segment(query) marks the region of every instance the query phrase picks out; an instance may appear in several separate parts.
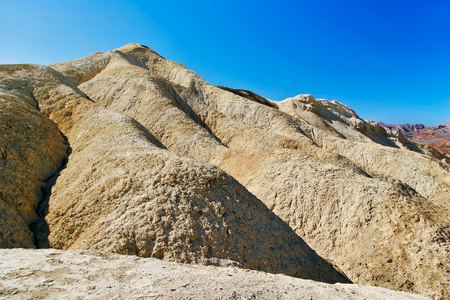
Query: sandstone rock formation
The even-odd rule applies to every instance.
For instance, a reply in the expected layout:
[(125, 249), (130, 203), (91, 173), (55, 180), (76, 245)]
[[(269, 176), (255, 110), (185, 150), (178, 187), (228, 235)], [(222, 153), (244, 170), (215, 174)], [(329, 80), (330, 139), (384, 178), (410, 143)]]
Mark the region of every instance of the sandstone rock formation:
[(168, 299), (331, 299), (361, 300), (392, 299), (404, 300), (411, 299), (427, 299), (421, 296), (375, 287), (360, 286), (353, 284), (328, 284), (295, 278), (279, 274), (272, 274), (235, 268), (228, 268), (208, 266), (191, 266), (163, 261), (151, 258), (141, 258), (88, 250), (64, 251), (52, 249), (32, 250), (21, 249), (9, 250), (0, 249), (0, 297), (11, 299)]
[[(330, 282), (348, 282), (348, 280), (314, 252), (283, 222), (233, 178), (217, 167), (177, 156), (167, 150), (147, 129), (130, 117), (102, 107), (93, 102), (65, 77), (50, 67), (34, 67), (24, 70), (19, 67), (11, 71), (6, 65), (5, 78), (1, 83), (9, 83), (5, 90), (14, 88), (12, 92), (25, 102), (35, 98), (37, 103), (33, 113), (42, 116), (46, 115), (58, 125), (70, 144), (71, 152), (66, 168), (62, 170), (49, 196), (49, 210), (46, 218), (48, 225), (50, 247), (66, 249), (97, 249), (126, 254), (134, 254), (187, 262), (222, 265), (232, 265)], [(36, 172), (46, 170), (41, 166), (23, 166), (26, 161), (16, 160), (13, 166), (32, 169)], [(50, 143), (45, 150), (59, 153), (60, 149)], [(17, 183), (16, 188), (29, 189), (22, 183)], [(26, 85), (21, 82), (26, 72)]]
[[(448, 203), (450, 196), (450, 166), (440, 161), (439, 155), (386, 130), (378, 124), (360, 119), (354, 111), (340, 103), (301, 95), (276, 103), (248, 91), (213, 86), (180, 64), (166, 60), (145, 46), (130, 44), (115, 50), (45, 67), (17, 66), (14, 72), (2, 67), (1, 88), (22, 98), (37, 100), (40, 112), (52, 120), (67, 139), (72, 151), (65, 169), (61, 171), (51, 192), (47, 217), (50, 246), (65, 249), (94, 249), (162, 258), (176, 261), (239, 266), (332, 282), (345, 280), (303, 242), (300, 237), (320, 255), (335, 264), (354, 282), (386, 287), (444, 299), (449, 296), (450, 268), (449, 242), (450, 214)], [(56, 165), (52, 172), (60, 170), (62, 165)], [(24, 188), (18, 181), (15, 188)]]

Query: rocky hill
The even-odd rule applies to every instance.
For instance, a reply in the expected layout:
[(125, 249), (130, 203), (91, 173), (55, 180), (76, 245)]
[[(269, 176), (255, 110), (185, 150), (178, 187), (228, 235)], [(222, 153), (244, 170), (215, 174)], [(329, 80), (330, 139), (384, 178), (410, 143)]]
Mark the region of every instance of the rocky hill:
[(189, 263), (237, 267), (282, 274), (326, 282), (352, 282), (411, 292), (441, 300), (450, 296), (450, 208), (450, 171), (441, 154), (390, 132), (378, 124), (360, 119), (355, 112), (341, 103), (301, 95), (276, 103), (248, 91), (214, 86), (180, 64), (166, 60), (145, 46), (130, 44), (115, 50), (49, 66), (27, 65), (0, 65), (0, 216), (0, 246), (4, 248), (19, 247), (49, 247), (61, 249), (91, 249)]

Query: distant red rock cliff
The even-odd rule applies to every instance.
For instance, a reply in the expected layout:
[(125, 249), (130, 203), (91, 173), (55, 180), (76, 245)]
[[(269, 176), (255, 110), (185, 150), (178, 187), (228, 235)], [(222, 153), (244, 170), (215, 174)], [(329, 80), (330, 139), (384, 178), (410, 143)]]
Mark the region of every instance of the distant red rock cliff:
[(429, 145), (433, 147), (442, 153), (450, 157), (450, 122), (449, 122), (435, 126), (426, 126), (422, 124), (385, 124), (381, 122), (379, 124), (384, 127), (398, 132), (402, 134), (405, 137), (415, 142)]

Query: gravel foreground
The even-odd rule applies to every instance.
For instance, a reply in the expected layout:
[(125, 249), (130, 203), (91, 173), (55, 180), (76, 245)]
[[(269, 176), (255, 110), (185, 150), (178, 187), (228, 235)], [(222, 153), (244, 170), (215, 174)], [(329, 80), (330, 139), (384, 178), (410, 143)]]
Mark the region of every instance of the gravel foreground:
[(428, 299), (421, 296), (388, 290), (388, 289), (350, 284), (328, 284), (286, 276), (236, 268), (230, 268), (173, 263), (151, 258), (143, 258), (89, 250), (67, 251), (52, 249), (0, 249), (0, 298), (9, 299)]

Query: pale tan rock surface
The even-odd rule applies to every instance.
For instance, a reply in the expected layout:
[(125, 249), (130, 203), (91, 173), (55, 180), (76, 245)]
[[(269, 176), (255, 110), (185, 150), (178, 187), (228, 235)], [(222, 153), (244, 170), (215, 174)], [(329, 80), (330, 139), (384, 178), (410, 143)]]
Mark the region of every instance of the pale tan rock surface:
[(155, 299), (334, 299), (356, 300), (361, 299), (403, 299), (427, 299), (421, 296), (375, 287), (361, 286), (353, 284), (327, 284), (280, 275), (227, 267), (197, 266), (172, 263), (150, 258), (141, 258), (88, 250), (64, 251), (52, 249), (34, 250), (15, 249), (13, 250), (0, 250), (0, 297), (8, 299)]
[[(450, 175), (448, 165), (428, 156), (416, 145), (388, 133), (377, 124), (361, 120), (352, 110), (340, 103), (302, 95), (272, 105), (251, 94), (237, 90), (228, 90), (210, 85), (196, 74), (179, 64), (166, 60), (144, 46), (130, 44), (116, 50), (49, 66), (61, 74), (57, 87), (43, 88), (38, 99), (40, 107), (67, 137), (73, 149), (69, 162), (53, 189), (47, 219), (50, 226), (50, 243), (64, 248), (91, 248), (128, 253), (139, 253), (140, 249), (154, 249), (143, 253), (158, 256), (159, 244), (166, 248), (165, 257), (183, 261), (201, 261), (212, 257), (194, 255), (187, 247), (189, 240), (177, 245), (178, 235), (170, 236), (161, 224), (170, 224), (169, 229), (191, 238), (192, 232), (190, 228), (180, 229), (192, 219), (198, 219), (198, 214), (178, 207), (190, 207), (179, 195), (189, 195), (194, 189), (200, 195), (206, 194), (209, 201), (199, 196), (198, 207), (202, 207), (213, 198), (230, 193), (236, 202), (243, 197), (251, 202), (259, 203), (253, 196), (233, 191), (242, 189), (241, 184), (269, 207), (322, 256), (332, 261), (355, 282), (414, 292), (440, 299), (448, 299), (450, 275), (449, 239), (450, 217), (448, 202), (450, 198)], [(162, 202), (148, 208), (150, 213), (142, 213), (141, 205), (146, 194)], [(227, 212), (221, 216), (220, 211), (209, 213), (206, 225), (221, 220), (229, 224)], [(152, 233), (146, 247), (136, 241), (135, 236), (141, 237), (139, 226)], [(221, 199), (213, 199), (213, 206), (228, 209), (241, 206)], [(258, 218), (243, 214), (242, 218), (259, 233)], [(216, 173), (216, 179), (209, 189), (205, 187), (205, 179)], [(166, 216), (156, 220), (154, 226), (148, 215), (155, 216), (164, 209)], [(152, 169), (163, 174), (161, 184), (157, 184)], [(280, 260), (278, 256), (267, 262), (273, 269)], [(288, 257), (293, 257), (289, 246), (280, 246)], [(193, 170), (199, 175), (192, 180), (184, 175)], [(293, 245), (290, 234), (286, 241), (282, 239), (281, 245)], [(234, 249), (233, 260), (245, 251)], [(257, 238), (266, 239), (269, 235), (256, 234)], [(278, 225), (276, 220), (271, 230), (277, 232)], [(224, 194), (218, 191), (220, 185), (226, 187)], [(259, 217), (268, 214), (259, 208)], [(210, 242), (217, 237), (206, 235)], [(156, 237), (167, 237), (162, 242)], [(244, 231), (243, 237), (251, 236)]]
[[(67, 156), (67, 145), (57, 126), (44, 115), (39, 112), (39, 105), (34, 97), (34, 87), (30, 85), (27, 77), (28, 73), (40, 68), (39, 66), (14, 66), (0, 66), (0, 203), (0, 247), (35, 247), (32, 232), (29, 227), (37, 221), (38, 217), (37, 213), (39, 201), (45, 196), (46, 182), (62, 167)], [(9, 79), (15, 76), (19, 79), (13, 81)]]
[(345, 281), (334, 269), (319, 257), (286, 225), (234, 179), (216, 167), (177, 157), (166, 150), (156, 147), (145, 130), (129, 117), (101, 108), (84, 114), (67, 135), (72, 147), (72, 153), (66, 169), (62, 171), (52, 192), (49, 213), (46, 218), (51, 231), (49, 236), (50, 246), (63, 249), (96, 249), (119, 253), (153, 257), (182, 262), (222, 265), (235, 265), (247, 268), (281, 273), (328, 282)]

